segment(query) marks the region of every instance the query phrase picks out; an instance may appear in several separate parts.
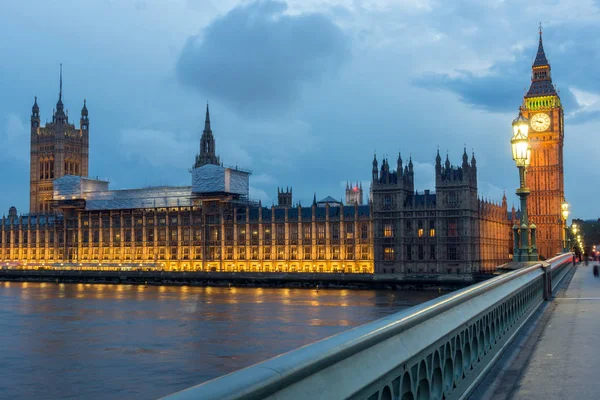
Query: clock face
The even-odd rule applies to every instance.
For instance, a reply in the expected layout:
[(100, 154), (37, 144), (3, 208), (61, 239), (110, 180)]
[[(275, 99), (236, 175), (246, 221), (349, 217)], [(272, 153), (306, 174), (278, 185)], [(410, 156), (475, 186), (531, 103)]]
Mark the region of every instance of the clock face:
[(551, 121), (549, 116), (545, 113), (537, 113), (532, 116), (530, 122), (532, 129), (539, 132), (544, 131), (548, 129)]

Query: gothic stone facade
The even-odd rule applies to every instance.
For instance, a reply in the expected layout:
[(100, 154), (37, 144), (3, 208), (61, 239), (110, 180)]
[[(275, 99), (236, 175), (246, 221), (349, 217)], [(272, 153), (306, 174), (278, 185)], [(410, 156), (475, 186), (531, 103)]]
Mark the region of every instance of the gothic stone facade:
[(477, 193), (477, 167), (474, 155), (470, 163), (465, 151), (462, 166), (452, 166), (447, 157), (443, 167), (439, 153), (436, 158), (436, 194), (426, 190), (421, 195), (414, 190), (414, 173), (412, 159), (405, 168), (399, 155), (396, 170), (391, 170), (388, 161), (384, 159), (379, 170), (376, 157), (373, 162), (372, 177), (372, 214), (374, 237), (375, 273), (467, 273), (491, 271), (508, 260), (510, 243), (510, 222), (508, 218), (506, 199), (499, 205), (479, 199)]
[[(60, 196), (59, 184), (55, 182), (55, 195), (49, 207), (34, 207), (35, 214), (18, 216), (15, 208), (11, 208), (8, 217), (2, 217), (0, 228), (0, 261), (38, 266), (79, 266), (83, 268), (104, 269), (126, 266), (150, 266), (172, 270), (220, 271), (356, 273), (373, 273), (373, 240), (369, 207), (356, 204), (349, 206), (324, 204), (320, 207), (315, 200), (310, 207), (292, 206), (292, 190), (279, 190), (279, 206), (267, 208), (238, 194), (221, 193), (211, 196), (197, 196), (191, 193), (192, 187), (171, 187), (108, 191), (108, 183), (85, 178), (95, 188), (77, 198)], [(194, 167), (219, 164), (207, 106), (205, 125)], [(85, 166), (62, 168), (54, 176), (87, 174), (87, 134), (84, 142)], [(54, 122), (59, 132), (71, 131), (59, 109)], [(84, 106), (82, 125), (87, 133), (87, 111)], [(45, 181), (52, 188), (53, 182), (49, 174)], [(98, 190), (104, 184), (107, 190)]]
[[(466, 153), (461, 167), (451, 166), (448, 159), (443, 167), (438, 153), (436, 161), (436, 193), (414, 191), (413, 161), (404, 167), (399, 156), (396, 171), (391, 171), (387, 160), (383, 161), (380, 172), (375, 158), (369, 205), (362, 205), (361, 185), (351, 188), (349, 206), (329, 197), (317, 203), (316, 194), (311, 207), (292, 206), (292, 189), (278, 190), (278, 207), (265, 208), (237, 192), (198, 196), (192, 186), (137, 189), (123, 191), (108, 190), (108, 183), (75, 176), (88, 176), (89, 121), (85, 101), (81, 114), (81, 129), (69, 124), (62, 102), (62, 76), (61, 89), (52, 123), (43, 128), (39, 126), (39, 108), (36, 101), (32, 110), (31, 193), (31, 214), (18, 216), (14, 208), (0, 222), (0, 262), (47, 266), (67, 265), (98, 269), (127, 265), (148, 265), (169, 270), (329, 272), (362, 273), (469, 273), (493, 269), (507, 260), (509, 227), (505, 199), (501, 206), (477, 198), (477, 169), (474, 156), (469, 163)], [(223, 168), (218, 157), (207, 105), (205, 124), (193, 170)], [(64, 181), (78, 180), (80, 185), (89, 184), (95, 188), (78, 196), (62, 196), (59, 192)]]
[(345, 198), (346, 204), (354, 204), (363, 205), (363, 192), (362, 183), (357, 182), (355, 185), (347, 181), (345, 192)]
[(529, 136), (532, 152), (531, 164), (527, 172), (527, 186), (532, 190), (528, 202), (528, 217), (537, 227), (537, 242), (538, 252), (542, 258), (549, 258), (562, 251), (562, 229), (561, 205), (564, 199), (564, 179), (563, 156), (564, 132), (564, 112), (559, 96), (552, 82), (550, 65), (545, 54), (542, 41), (542, 35), (540, 30), (538, 50), (532, 68), (531, 84), (521, 106), (523, 115), (530, 120)]
[(16, 213), (2, 218), (0, 229), (0, 260), (27, 262), (32, 265), (45, 265), (62, 264), (93, 266), (98, 269), (109, 268), (119, 265), (152, 265), (165, 270), (284, 272), (320, 272), (373, 273), (372, 235), (368, 206), (320, 207), (264, 207), (237, 199), (221, 196), (216, 198), (199, 200), (185, 206), (171, 207), (90, 210), (83, 208), (63, 208), (61, 214), (33, 215), (16, 217)]
[(47, 213), (51, 211), (50, 205), (53, 195), (53, 180), (66, 175), (88, 176), (89, 125), (88, 112), (85, 101), (81, 113), (79, 129), (70, 123), (62, 101), (62, 66), (61, 68), (59, 98), (54, 111), (51, 123), (47, 123), (43, 128), (40, 124), (40, 111), (36, 96), (32, 110), (31, 118), (30, 165), (30, 213)]

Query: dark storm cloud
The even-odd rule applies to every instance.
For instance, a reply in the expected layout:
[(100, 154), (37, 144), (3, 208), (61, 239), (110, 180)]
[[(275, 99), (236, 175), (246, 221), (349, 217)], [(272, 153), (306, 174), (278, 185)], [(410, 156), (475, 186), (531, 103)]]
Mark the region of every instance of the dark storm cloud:
[[(530, 82), (526, 78), (530, 73), (531, 60), (522, 54), (510, 62), (500, 62), (493, 65), (485, 75), (478, 76), (468, 71), (458, 71), (459, 75), (455, 77), (444, 74), (432, 74), (416, 79), (416, 85), (432, 90), (445, 90), (455, 93), (466, 104), (492, 112), (509, 112), (515, 110), (515, 105), (520, 104), (524, 91), (528, 90)], [(572, 94), (565, 90), (560, 93), (562, 102), (565, 107), (572, 109), (578, 106)], [(534, 51), (530, 49), (523, 54), (528, 54)]]
[[(525, 78), (530, 75), (531, 62), (537, 50), (537, 43), (518, 53), (513, 60), (506, 62), (499, 62), (490, 67), (486, 74), (479, 76), (467, 71), (457, 71), (456, 77), (445, 74), (431, 74), (419, 77), (414, 81), (418, 86), (433, 90), (441, 90), (453, 92), (466, 104), (492, 112), (505, 112), (514, 110), (515, 104), (519, 104), (524, 90), (528, 89), (530, 81)], [(600, 80), (590, 79), (589, 66), (592, 60), (600, 61), (600, 28), (595, 26), (581, 27), (562, 26), (553, 28), (549, 34), (544, 34), (544, 48), (552, 68), (553, 82), (557, 87), (566, 113), (578, 111), (580, 105), (573, 94), (569, 89), (573, 88), (593, 92), (600, 92)], [(580, 110), (570, 123), (583, 123), (600, 117), (600, 112)]]
[[(515, 109), (515, 104), (519, 104), (523, 88), (519, 86), (519, 81), (522, 77), (524, 73), (498, 74), (491, 74), (483, 76), (476, 76), (472, 73), (464, 70), (459, 77), (452, 77), (446, 74), (432, 74), (419, 78), (415, 82), (418, 86), (433, 90), (444, 90), (452, 92), (459, 96), (461, 101), (472, 106), (494, 112), (507, 112)], [(520, 79), (515, 82), (515, 78)]]
[(246, 116), (272, 115), (287, 110), (298, 96), (302, 85), (308, 82), (314, 82), (337, 71), (348, 55), (349, 45), (347, 38), (337, 26), (326, 17), (320, 14), (298, 15), (284, 15), (287, 8), (285, 3), (270, 1), (258, 1), (234, 9), (210, 24), (199, 35), (189, 38), (180, 55), (177, 65), (177, 76), (184, 85), (192, 87), (208, 97), (224, 101)]

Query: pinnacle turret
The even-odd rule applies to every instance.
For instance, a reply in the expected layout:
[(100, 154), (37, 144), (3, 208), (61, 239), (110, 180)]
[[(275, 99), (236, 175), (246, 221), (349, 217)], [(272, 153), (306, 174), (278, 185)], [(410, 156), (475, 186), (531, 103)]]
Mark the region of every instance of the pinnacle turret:
[(37, 101), (37, 96), (34, 96), (34, 105), (32, 107), (32, 114), (34, 115), (39, 114), (39, 107)]
[(372, 165), (373, 165), (372, 170), (372, 179), (374, 182), (378, 180), (378, 164), (376, 156), (376, 154), (374, 154), (374, 157)]
[(216, 146), (211, 127), (210, 119), (209, 106), (207, 102), (206, 109), (205, 120), (205, 124), (200, 143), (200, 151), (196, 158), (194, 168), (198, 168), (206, 164), (221, 165), (219, 157), (216, 154)]
[(81, 116), (83, 117), (87, 117), (88, 115), (88, 110), (86, 104), (86, 99), (84, 99), (84, 103), (81, 112)]
[(64, 124), (68, 122), (67, 116), (64, 110), (64, 105), (62, 101), (62, 64), (60, 64), (60, 68), (59, 89), (59, 97), (56, 106), (56, 108), (53, 114), (53, 122), (55, 123)]

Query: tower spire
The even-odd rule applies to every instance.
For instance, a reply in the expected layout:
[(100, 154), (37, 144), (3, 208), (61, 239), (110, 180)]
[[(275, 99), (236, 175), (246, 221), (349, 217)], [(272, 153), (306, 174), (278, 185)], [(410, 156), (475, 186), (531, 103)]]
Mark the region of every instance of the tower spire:
[(55, 111), (53, 117), (53, 122), (58, 123), (68, 123), (68, 118), (64, 111), (64, 107), (62, 99), (62, 63), (60, 64), (59, 85), (59, 98), (57, 102)]
[(540, 21), (539, 30), (539, 39), (538, 48), (535, 60), (534, 59), (533, 67), (540, 67), (549, 65), (549, 63), (546, 57), (545, 52), (543, 47), (542, 32), (542, 26)]
[(60, 75), (59, 92), (59, 101), (63, 100), (62, 99), (62, 62), (60, 65)]
[(542, 27), (540, 22), (539, 31), (539, 41), (536, 56), (532, 65), (532, 70), (531, 85), (524, 98), (546, 96), (557, 96), (556, 89), (552, 83), (551, 74), (551, 68), (545, 53), (542, 36)]
[(204, 130), (207, 131), (211, 131), (210, 119), (209, 108), (209, 104), (207, 100), (206, 110), (205, 121), (205, 126)]
[(202, 166), (207, 164), (220, 165), (220, 160), (216, 153), (215, 139), (214, 139), (211, 128), (209, 106), (208, 101), (206, 107), (205, 121), (205, 125), (204, 130), (201, 137), (200, 144), (200, 151), (195, 160), (194, 168), (198, 168)]

